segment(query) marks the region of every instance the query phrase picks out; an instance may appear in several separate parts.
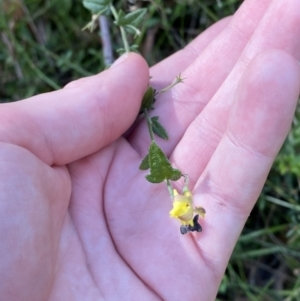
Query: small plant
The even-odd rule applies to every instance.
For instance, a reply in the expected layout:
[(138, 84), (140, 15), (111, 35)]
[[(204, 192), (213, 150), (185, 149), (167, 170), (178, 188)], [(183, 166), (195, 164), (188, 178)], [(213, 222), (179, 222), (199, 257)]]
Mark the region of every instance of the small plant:
[[(165, 140), (169, 139), (167, 131), (159, 121), (159, 116), (150, 117), (148, 112), (155, 109), (154, 105), (157, 98), (160, 94), (167, 91), (179, 83), (183, 83), (183, 80), (179, 74), (174, 82), (160, 91), (156, 91), (153, 87), (149, 86), (142, 100), (140, 114), (143, 114), (147, 122), (150, 139), (150, 146), (147, 154), (139, 166), (140, 170), (148, 170), (151, 172), (146, 176), (146, 180), (154, 184), (165, 182), (169, 192), (170, 196), (173, 201), (173, 208), (170, 212), (171, 217), (177, 218), (181, 221), (180, 234), (185, 234), (189, 232), (201, 232), (202, 228), (198, 221), (199, 216), (203, 218), (205, 214), (204, 208), (200, 207), (194, 207), (192, 194), (188, 188), (188, 175), (184, 174), (178, 169), (174, 168), (164, 152), (159, 146), (155, 140), (155, 135)], [(101, 15), (108, 16), (112, 16), (114, 20), (114, 24), (119, 27), (124, 47), (118, 50), (119, 53), (134, 51), (139, 47), (136, 44), (130, 45), (128, 41), (127, 35), (140, 36), (139, 26), (146, 13), (146, 9), (142, 8), (126, 13), (121, 9), (117, 10), (111, 0), (84, 0), (83, 5), (91, 12), (92, 16), (91, 21), (83, 28), (92, 31), (96, 28), (98, 19)], [(172, 187), (171, 181), (177, 181), (183, 177), (184, 179), (184, 185), (182, 190), (182, 194), (178, 194), (177, 190)]]

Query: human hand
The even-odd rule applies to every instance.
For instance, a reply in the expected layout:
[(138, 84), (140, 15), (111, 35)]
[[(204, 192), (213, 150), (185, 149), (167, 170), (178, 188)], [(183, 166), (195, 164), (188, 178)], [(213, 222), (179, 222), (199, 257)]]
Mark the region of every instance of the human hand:
[(99, 75), (73, 82), (63, 90), (34, 97), (21, 102), (1, 105), (0, 116), (1, 165), (0, 236), (0, 296), (6, 300), (164, 300), (214, 300), (221, 279), (238, 236), (258, 196), (273, 161), (289, 129), (299, 93), (300, 70), (294, 57), (299, 59), (300, 4), (295, 1), (261, 1), (247, 0), (231, 20), (223, 20), (208, 30), (185, 49), (152, 68), (153, 84), (160, 88), (181, 72), (186, 81), (160, 97), (156, 104), (156, 109), (170, 136), (170, 142), (160, 144), (170, 157), (174, 165), (189, 175), (195, 203), (204, 207), (207, 213), (203, 222), (203, 233), (180, 235), (179, 222), (168, 217), (172, 205), (164, 185), (153, 186), (145, 180), (138, 166), (149, 145), (146, 125), (141, 124), (127, 139), (120, 137), (133, 121), (139, 109), (140, 101), (148, 83), (148, 70), (144, 61), (133, 53), (124, 61)]

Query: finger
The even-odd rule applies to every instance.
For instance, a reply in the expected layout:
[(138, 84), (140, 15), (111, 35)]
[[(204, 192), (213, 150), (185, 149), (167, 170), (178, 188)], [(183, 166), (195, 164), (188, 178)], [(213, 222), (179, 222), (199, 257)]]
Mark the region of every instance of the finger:
[(290, 128), (300, 89), (300, 69), (296, 60), (287, 53), (279, 50), (273, 50), (261, 54), (251, 62), (243, 77), (236, 93), (234, 106), (229, 118), (227, 129), (215, 152), (196, 185), (194, 191), (196, 204), (204, 206), (207, 212), (203, 225), (203, 235), (196, 237), (197, 245), (202, 257), (214, 271), (218, 271), (222, 275), (234, 246), (249, 214), (260, 193), (272, 164)]
[[(224, 81), (234, 66), (265, 12), (271, 1), (272, 0), (255, 1), (257, 0), (249, 0), (244, 2), (225, 29), (213, 40), (187, 70), (183, 72), (182, 76), (185, 80), (184, 83), (176, 86), (168, 93), (164, 93), (155, 104), (156, 109), (154, 113), (159, 114), (161, 123), (167, 128), (170, 139), (167, 143), (162, 142), (161, 144), (168, 155), (169, 155), (182, 136), (187, 127), (201, 111)], [(142, 137), (147, 137), (147, 129), (144, 124), (133, 133), (130, 140), (143, 156), (147, 151), (149, 144), (149, 140)], [(188, 52), (184, 55), (190, 55)]]
[(188, 172), (191, 180), (191, 186), (195, 183), (203, 171), (206, 165), (217, 146), (226, 128), (229, 115), (237, 85), (248, 63), (252, 60), (254, 55), (270, 49), (282, 49), (287, 51), (298, 59), (300, 59), (300, 42), (298, 38), (300, 35), (300, 2), (296, 1), (273, 1), (268, 10), (252, 37), (236, 65), (224, 83), (202, 112), (191, 125), (180, 142), (174, 153), (174, 158), (176, 166), (185, 168), (184, 172)]
[(135, 54), (131, 54), (122, 57), (123, 61), (118, 61), (117, 65), (99, 74), (73, 84), (66, 89), (37, 96), (15, 103), (1, 105), (0, 116), (1, 123), (0, 128), (0, 141), (16, 144), (29, 150), (46, 163), (59, 165), (71, 162), (94, 152), (116, 139), (129, 127), (136, 117), (140, 107), (141, 100), (149, 80), (148, 68), (145, 61), (139, 56)]
[(150, 68), (151, 83), (156, 89), (160, 89), (165, 87), (170, 84), (170, 82), (191, 64), (200, 54), (208, 45), (211, 41), (223, 31), (231, 20), (231, 17), (227, 17), (217, 22), (211, 26), (202, 33), (195, 39), (184, 48), (185, 49), (180, 50), (174, 54)]
[[(157, 90), (162, 89), (170, 84), (174, 78), (180, 74), (186, 67), (190, 65), (205, 48), (228, 24), (232, 17), (228, 17), (221, 20), (214, 24), (203, 32), (183, 49), (177, 52), (150, 68), (150, 85)], [(133, 132), (137, 125), (138, 121), (132, 127), (125, 135), (126, 139)]]

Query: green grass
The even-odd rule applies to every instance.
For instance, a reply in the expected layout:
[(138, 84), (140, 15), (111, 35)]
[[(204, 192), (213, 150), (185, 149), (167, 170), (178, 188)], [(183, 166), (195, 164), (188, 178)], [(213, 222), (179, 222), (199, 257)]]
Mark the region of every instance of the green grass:
[[(0, 55), (0, 102), (10, 102), (57, 89), (75, 79), (97, 73), (104, 69), (100, 40), (97, 30), (92, 33), (80, 30), (90, 19), (90, 13), (82, 7), (81, 1), (63, 0), (11, 0), (3, 2), (0, 11), (1, 48)], [(300, 198), (299, 189), (300, 167), (300, 127), (299, 122), (300, 110), (295, 115), (293, 127), (280, 154), (276, 160), (260, 198), (255, 207), (236, 246), (219, 290), (218, 300), (278, 300), (295, 301), (300, 299)], [(218, 20), (235, 12), (242, 1), (236, 0), (198, 0), (174, 1), (152, 0), (141, 4), (148, 7), (148, 17), (142, 28), (142, 34), (139, 39), (141, 51), (151, 65), (180, 49), (206, 28)], [(115, 50), (122, 45), (118, 30), (112, 28), (113, 46)], [(145, 43), (152, 38), (154, 43)]]

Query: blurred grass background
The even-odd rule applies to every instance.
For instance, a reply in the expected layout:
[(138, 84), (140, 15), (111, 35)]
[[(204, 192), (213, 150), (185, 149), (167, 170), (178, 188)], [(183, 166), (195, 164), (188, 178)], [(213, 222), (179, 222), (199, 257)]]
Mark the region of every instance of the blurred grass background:
[[(90, 14), (82, 5), (81, 0), (0, 0), (1, 7), (0, 12), (0, 102), (9, 102), (29, 97), (36, 94), (57, 89), (75, 79), (97, 73), (105, 68), (101, 48), (101, 40), (97, 29), (92, 33), (80, 29), (90, 21)], [(300, 166), (300, 127), (298, 110), (295, 116), (292, 129), (271, 171), (263, 191), (244, 229), (235, 249), (220, 287), (217, 300), (243, 301), (248, 300), (276, 300), (293, 301), (300, 300), (300, 209), (299, 188)], [(241, 0), (151, 0), (137, 3), (148, 8), (148, 14), (143, 26), (139, 50), (152, 65), (183, 47), (206, 28), (218, 20), (234, 13), (242, 2)], [(111, 32), (114, 50), (122, 45), (118, 29), (112, 27)], [(132, 1), (115, 1), (127, 11)]]

